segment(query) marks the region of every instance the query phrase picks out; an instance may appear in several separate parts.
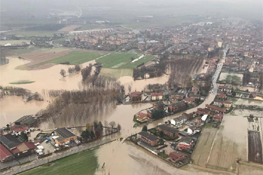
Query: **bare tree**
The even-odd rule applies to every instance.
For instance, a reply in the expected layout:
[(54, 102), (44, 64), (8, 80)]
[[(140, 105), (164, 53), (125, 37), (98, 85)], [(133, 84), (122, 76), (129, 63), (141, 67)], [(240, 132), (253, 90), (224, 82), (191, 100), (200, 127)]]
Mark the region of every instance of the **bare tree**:
[(66, 74), (66, 71), (63, 69), (61, 69), (60, 73), (64, 78)]
[(116, 125), (117, 124), (113, 121), (112, 120), (109, 124), (113, 129)]

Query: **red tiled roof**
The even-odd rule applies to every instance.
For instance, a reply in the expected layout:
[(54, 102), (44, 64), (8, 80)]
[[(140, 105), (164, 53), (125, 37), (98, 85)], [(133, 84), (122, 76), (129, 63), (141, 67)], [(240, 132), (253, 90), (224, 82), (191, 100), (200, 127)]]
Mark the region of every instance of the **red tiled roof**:
[(221, 112), (225, 112), (225, 109), (224, 108), (220, 108), (216, 106), (210, 105), (209, 106), (207, 103), (206, 108), (210, 108), (209, 109)]
[(19, 153), (25, 151), (27, 151), (31, 149), (36, 149), (37, 147), (31, 142), (24, 142), (19, 145), (14, 149), (12, 151), (14, 154)]
[(140, 112), (138, 114), (137, 112), (137, 117), (140, 118), (148, 117), (147, 116), (147, 114)]
[(184, 101), (189, 102), (194, 102), (195, 100), (195, 98), (185, 98)]
[(164, 94), (162, 93), (151, 93), (151, 96), (162, 96)]
[(141, 95), (143, 93), (139, 92), (133, 92), (129, 95), (132, 97), (136, 97)]
[(1, 143), (0, 145), (0, 159), (2, 160), (6, 158), (7, 157), (12, 156), (12, 155)]

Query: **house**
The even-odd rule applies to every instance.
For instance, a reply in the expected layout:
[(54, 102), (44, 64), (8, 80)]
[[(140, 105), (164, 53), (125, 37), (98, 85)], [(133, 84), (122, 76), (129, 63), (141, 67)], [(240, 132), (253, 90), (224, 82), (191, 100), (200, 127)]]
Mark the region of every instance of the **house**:
[(200, 115), (209, 114), (210, 111), (208, 109), (198, 108), (196, 114)]
[(30, 131), (29, 127), (25, 125), (16, 124), (10, 127), (10, 131), (17, 135), (20, 135), (22, 131), (23, 132), (26, 133), (30, 132)]
[(13, 159), (13, 155), (7, 150), (9, 149), (6, 149), (0, 142), (0, 160), (1, 162), (5, 162), (9, 161)]
[(187, 113), (183, 113), (182, 116), (186, 117), (188, 121), (189, 120), (190, 120), (194, 118), (195, 116), (194, 112), (188, 114)]
[(213, 120), (216, 122), (221, 122), (223, 118), (223, 114), (216, 114), (218, 115), (214, 115)]
[(176, 118), (170, 120), (172, 121), (170, 121), (172, 125), (181, 125), (187, 121), (188, 120), (187, 116), (184, 115), (183, 117), (183, 115)]
[(179, 151), (174, 151), (176, 152), (171, 152), (169, 155), (169, 159), (173, 162), (175, 163), (183, 160), (189, 157), (188, 156), (188, 155), (184, 153)]
[(163, 93), (151, 93), (151, 100), (153, 101), (162, 100), (163, 98)]
[(140, 102), (142, 99), (142, 93), (140, 92), (133, 92), (130, 94), (130, 98), (132, 102)]
[(185, 137), (181, 139), (178, 144), (176, 148), (179, 150), (188, 150), (192, 148), (193, 148), (193, 147), (195, 143), (195, 141), (190, 137)]
[(155, 136), (151, 134), (147, 133), (149, 132), (143, 131), (139, 133), (138, 132), (138, 137), (139, 137), (141, 141), (147, 143), (149, 145), (154, 146), (158, 145), (158, 143), (159, 139)]
[(223, 101), (222, 103), (224, 106), (225, 107), (228, 109), (230, 109), (232, 107), (232, 103), (228, 101)]
[(184, 99), (185, 98), (185, 94), (181, 93), (177, 94), (174, 94), (170, 95), (170, 100), (172, 101), (179, 100), (179, 101)]
[(212, 103), (216, 106), (221, 107), (223, 104), (221, 100), (216, 100), (218, 99), (214, 100), (214, 103)]
[(201, 119), (204, 123), (205, 122), (208, 116), (208, 114), (206, 114), (202, 116)]
[(169, 125), (162, 124), (164, 125), (159, 125), (157, 128), (158, 131), (161, 132), (162, 132), (167, 136), (171, 138), (177, 138), (178, 136), (179, 131), (176, 129), (172, 127), (167, 126)]
[(20, 157), (27, 156), (33, 153), (34, 153), (37, 148), (34, 144), (35, 143), (29, 142), (24, 142), (20, 144), (13, 149), (11, 150), (14, 156), (16, 157)]
[(64, 128), (60, 128), (56, 129), (53, 133), (57, 136), (59, 136), (59, 137), (55, 139), (55, 143), (59, 145), (62, 145), (70, 143), (71, 141), (75, 141), (77, 140), (77, 136), (70, 132), (68, 129)]
[(25, 116), (24, 116), (14, 122), (14, 123), (22, 125), (25, 125), (29, 127), (35, 126), (37, 122), (37, 119), (31, 115), (27, 115)]
[(147, 116), (149, 115), (142, 112), (140, 112), (135, 115), (137, 121), (141, 122), (142, 123), (147, 122), (149, 120)]
[(228, 99), (227, 98), (226, 94), (223, 92), (218, 92), (217, 97), (217, 99), (224, 100)]
[(217, 107), (217, 106), (210, 105), (206, 104), (206, 108), (212, 111), (214, 111), (220, 113), (225, 113), (226, 111), (226, 109)]
[(200, 132), (201, 130), (202, 129), (198, 126), (189, 126), (191, 127), (187, 128), (187, 134), (189, 135), (193, 135)]
[(192, 97), (188, 97), (190, 98), (185, 98), (184, 101), (185, 102), (189, 104), (195, 104), (196, 99)]

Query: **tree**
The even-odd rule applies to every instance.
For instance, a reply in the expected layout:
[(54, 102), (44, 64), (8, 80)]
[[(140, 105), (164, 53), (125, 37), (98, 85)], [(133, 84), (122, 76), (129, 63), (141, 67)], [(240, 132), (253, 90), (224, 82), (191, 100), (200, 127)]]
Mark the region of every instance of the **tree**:
[(61, 69), (60, 74), (64, 77), (65, 77), (66, 71), (63, 69)]
[(100, 123), (99, 121), (98, 126), (101, 131), (103, 130), (103, 126), (101, 122)]
[(160, 137), (163, 137), (164, 135), (163, 131), (160, 132)]
[(164, 144), (164, 140), (163, 139), (159, 139), (159, 144), (162, 145)]
[(8, 123), (6, 126), (6, 130), (9, 131), (10, 131), (10, 125)]
[(117, 126), (118, 131), (122, 130), (121, 129), (121, 125), (119, 123)]
[(95, 134), (94, 131), (91, 131), (90, 134), (91, 139), (94, 139), (95, 138)]
[(75, 71), (78, 72), (81, 70), (80, 66), (79, 65), (75, 65)]
[(148, 132), (146, 131), (148, 130), (146, 125), (144, 125), (142, 129), (142, 131)]
[(116, 124), (114, 121), (112, 121), (108, 124), (113, 128), (114, 128)]

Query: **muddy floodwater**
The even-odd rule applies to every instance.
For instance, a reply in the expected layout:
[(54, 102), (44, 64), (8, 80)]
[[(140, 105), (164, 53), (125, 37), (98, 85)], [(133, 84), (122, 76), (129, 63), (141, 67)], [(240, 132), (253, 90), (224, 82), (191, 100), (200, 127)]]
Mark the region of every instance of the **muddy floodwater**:
[(19, 118), (25, 115), (35, 114), (36, 113), (42, 109), (44, 109), (47, 107), (48, 103), (49, 102), (43, 101), (34, 101), (24, 102), (22, 98), (23, 97), (11, 96), (7, 96), (2, 99), (0, 99), (0, 127), (6, 126), (7, 123), (13, 122)]
[[(170, 165), (151, 154), (141, 148), (130, 143), (116, 141), (103, 146), (98, 149), (96, 153), (98, 157), (99, 166), (97, 170), (96, 175), (106, 175), (111, 174), (118, 175), (122, 174), (123, 175), (182, 175), (200, 175), (217, 174), (219, 173), (205, 172), (201, 171), (192, 167), (191, 165), (178, 169)], [(104, 163), (104, 167), (102, 167)]]

